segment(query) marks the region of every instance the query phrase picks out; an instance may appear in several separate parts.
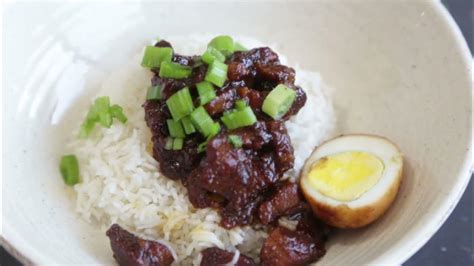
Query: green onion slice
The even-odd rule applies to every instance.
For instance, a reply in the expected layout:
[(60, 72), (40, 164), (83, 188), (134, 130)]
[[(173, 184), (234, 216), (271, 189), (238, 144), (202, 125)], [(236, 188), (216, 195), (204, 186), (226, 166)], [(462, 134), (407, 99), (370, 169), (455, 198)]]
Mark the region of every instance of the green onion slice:
[(198, 152), (199, 153), (204, 152), (206, 149), (208, 142), (208, 140), (205, 141), (199, 144), (197, 148)]
[(224, 35), (220, 35), (222, 36), (217, 36), (211, 40), (209, 44), (208, 43), (208, 47), (212, 47), (216, 49), (222, 53), (227, 56), (234, 52), (234, 41), (230, 36)]
[(96, 124), (99, 123), (103, 126), (109, 128), (112, 124), (114, 117), (122, 123), (126, 123), (127, 118), (123, 112), (123, 108), (116, 104), (110, 106), (110, 100), (108, 96), (103, 96), (97, 98), (91, 106), (85, 119), (81, 126), (80, 130), (79, 137), (84, 138), (89, 136), (92, 132)]
[(174, 142), (173, 138), (169, 137), (171, 138), (167, 138), (166, 141), (164, 149), (165, 147), (165, 150), (171, 150), (173, 147), (173, 142)]
[(170, 134), (171, 137), (176, 138), (184, 138), (185, 136), (185, 134), (181, 124), (179, 121), (171, 120), (173, 119), (168, 119), (167, 122), (168, 130)]
[(234, 51), (248, 51), (248, 49), (238, 42), (235, 42), (234, 45)]
[(212, 137), (216, 135), (220, 132), (221, 128), (220, 124), (218, 122), (214, 122), (211, 126), (210, 124), (209, 131), (209, 133), (208, 137)]
[(168, 47), (164, 47), (146, 46), (145, 50), (141, 65), (144, 67), (149, 68), (156, 68), (160, 67), (162, 62), (171, 62), (173, 52), (172, 48)]
[(220, 62), (224, 62), (225, 60), (225, 55), (215, 48), (210, 46), (211, 47), (208, 47), (204, 54), (202, 56), (202, 60), (209, 65), (210, 64), (214, 62), (216, 60)]
[(102, 113), (107, 112), (110, 106), (110, 98), (107, 96), (101, 96), (103, 97), (99, 97), (95, 100), (94, 105), (95, 105), (97, 109), (96, 109), (99, 114)]
[(202, 106), (200, 106), (193, 111), (190, 116), (191, 120), (192, 121), (194, 125), (200, 133), (207, 137), (213, 135), (211, 134), (216, 134), (216, 132), (220, 131), (220, 127), (218, 123), (215, 123), (206, 111)]
[(277, 85), (266, 97), (263, 103), (262, 107), (262, 111), (269, 115), (274, 119), (277, 120), (284, 116), (288, 111), (293, 103), (296, 97), (296, 92), (293, 90), (282, 84)]
[(79, 137), (84, 138), (88, 137), (92, 132), (95, 126), (96, 122), (98, 122), (99, 118), (99, 113), (95, 104), (93, 104), (90, 108), (86, 117), (84, 121), (81, 125), (79, 136)]
[(227, 79), (227, 74), (228, 66), (225, 64), (216, 60), (211, 64), (209, 65), (205, 78), (206, 81), (210, 82), (219, 87), (222, 87)]
[(237, 110), (243, 110), (247, 105), (247, 103), (243, 100), (238, 100), (235, 102), (235, 106)]
[(60, 165), (60, 171), (63, 179), (66, 184), (71, 186), (77, 184), (79, 181), (79, 168), (78, 161), (75, 155), (66, 155), (61, 158)]
[(204, 64), (204, 63), (201, 56), (197, 56), (193, 57), (193, 63), (192, 68), (197, 68)]
[(228, 129), (234, 129), (242, 127), (249, 126), (253, 125), (257, 120), (257, 119), (251, 108), (247, 106), (241, 110), (234, 110), (230, 112), (224, 114), (221, 118), (221, 120)]
[(216, 135), (220, 132), (221, 128), (219, 123), (218, 122), (214, 122), (209, 128), (210, 128), (210, 133), (207, 137), (206, 141), (205, 141), (200, 144), (199, 144), (197, 148), (199, 153), (204, 152), (209, 141), (210, 140)]
[(177, 121), (184, 117), (188, 115), (192, 112), (194, 108), (192, 100), (191, 95), (188, 88), (186, 87), (175, 93), (167, 99), (166, 103), (169, 109), (174, 120)]
[(241, 137), (237, 135), (230, 135), (229, 134), (228, 139), (232, 145), (236, 148), (241, 148), (243, 144)]
[(185, 78), (190, 76), (192, 72), (192, 68), (190, 67), (184, 66), (177, 63), (165, 61), (163, 61), (160, 66), (159, 75), (160, 77), (165, 78), (169, 78), (180, 79)]
[(203, 105), (211, 101), (215, 98), (216, 98), (216, 94), (213, 86), (210, 82), (204, 81), (196, 84), (200, 100), (200, 105)]
[(191, 134), (195, 132), (195, 128), (192, 122), (190, 117), (188, 116), (181, 118), (181, 122), (185, 132), (187, 135)]
[(154, 86), (150, 86), (147, 91), (146, 100), (160, 100), (162, 97), (161, 93), (162, 91), (161, 87), (158, 85)]
[(128, 119), (127, 118), (123, 112), (123, 108), (120, 106), (116, 104), (115, 104), (110, 107), (110, 113), (112, 117), (117, 119), (118, 120), (122, 123), (126, 123)]
[(94, 104), (96, 107), (97, 112), (99, 116), (99, 123), (103, 126), (108, 128), (111, 126), (112, 122), (112, 117), (109, 111), (110, 105), (110, 101), (109, 97), (105, 96), (96, 99)]
[(89, 136), (93, 130), (95, 126), (96, 121), (94, 120), (90, 120), (86, 119), (81, 125), (80, 131), (79, 133), (79, 137), (81, 138), (85, 138)]
[(176, 138), (173, 140), (172, 149), (175, 150), (181, 150), (183, 147), (183, 142), (184, 142), (183, 138)]
[(90, 107), (89, 111), (86, 117), (86, 120), (93, 121), (98, 121), (99, 117), (99, 112), (98, 107), (94, 102)]
[(108, 112), (104, 112), (99, 114), (99, 121), (101, 125), (107, 128), (110, 128), (112, 124), (112, 117), (110, 113)]

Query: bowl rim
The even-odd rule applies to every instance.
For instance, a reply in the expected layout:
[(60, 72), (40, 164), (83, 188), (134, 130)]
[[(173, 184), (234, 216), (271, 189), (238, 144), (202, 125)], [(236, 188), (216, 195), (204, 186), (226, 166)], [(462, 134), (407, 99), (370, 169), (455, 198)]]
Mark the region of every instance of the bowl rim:
[[(377, 259), (377, 263), (402, 264), (411, 257), (426, 244), (429, 240), (440, 228), (454, 210), (465, 191), (474, 171), (474, 163), (472, 159), (473, 142), (472, 133), (462, 167), (458, 173), (459, 180), (453, 189), (459, 193), (447, 199), (440, 207), (438, 212), (434, 214), (429, 224), (421, 229), (422, 232), (406, 246), (402, 249), (398, 249), (390, 254), (384, 254)], [(30, 245), (27, 240), (16, 232), (5, 218), (0, 223), (3, 226), (0, 237), (0, 245), (8, 252), (24, 265), (31, 265), (53, 263), (53, 262)], [(439, 1), (429, 1), (424, 3), (433, 9), (435, 13), (449, 29), (449, 33), (455, 42), (455, 45), (461, 55), (463, 65), (472, 72), (472, 56), (466, 41), (454, 19), (444, 5)], [(472, 93), (472, 89), (474, 85), (474, 73), (472, 73), (471, 84), (471, 99), (474, 103), (474, 97)], [(6, 228), (9, 232), (9, 238), (7, 239), (4, 234)], [(472, 104), (471, 106), (471, 115), (472, 113)]]
[[(457, 176), (461, 178), (454, 187), (459, 192), (443, 203), (439, 209), (444, 210), (443, 212), (439, 211), (433, 215), (434, 219), (431, 220), (429, 225), (422, 228), (423, 232), (419, 234), (415, 240), (408, 242), (404, 252), (400, 249), (386, 257), (387, 261), (397, 261), (401, 264), (405, 262), (410, 258), (428, 242), (441, 227), (454, 210), (464, 193), (471, 179), (474, 172), (474, 164), (472, 151), (474, 142), (473, 144), (472, 126), (471, 129), (471, 135), (462, 167), (459, 171)], [(473, 66), (474, 60), (464, 37), (459, 27), (450, 13), (441, 1), (431, 1), (433, 9), (436, 13), (450, 29), (450, 33), (455, 41), (455, 45), (458, 49), (463, 60), (462, 61), (466, 68), (470, 70), (471, 76), (471, 119), (472, 117), (472, 104), (474, 100), (473, 90), (474, 86), (474, 77)]]

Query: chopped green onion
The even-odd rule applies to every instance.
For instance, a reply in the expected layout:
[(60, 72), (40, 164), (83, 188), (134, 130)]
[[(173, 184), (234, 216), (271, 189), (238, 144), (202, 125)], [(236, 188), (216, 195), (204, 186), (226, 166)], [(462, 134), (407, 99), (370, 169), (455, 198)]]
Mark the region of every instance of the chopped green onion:
[(215, 98), (216, 98), (216, 94), (214, 88), (212, 84), (206, 81), (202, 81), (204, 82), (197, 83), (196, 85), (198, 92), (200, 100), (200, 105), (203, 105), (209, 102)]
[(158, 85), (154, 86), (150, 86), (147, 91), (146, 100), (158, 100), (162, 98), (161, 91), (162, 93), (162, 90), (160, 86)]
[(173, 62), (163, 61), (160, 66), (159, 75), (160, 77), (165, 78), (171, 78), (180, 79), (185, 78), (190, 76), (192, 72), (192, 68), (178, 64)]
[(238, 42), (235, 42), (234, 45), (234, 51), (248, 51), (248, 49)]
[(295, 91), (282, 84), (277, 85), (266, 97), (263, 103), (262, 107), (262, 111), (269, 115), (274, 119), (277, 120), (284, 116), (287, 113), (295, 99), (296, 95)]
[(94, 121), (98, 121), (99, 119), (99, 112), (98, 107), (95, 102), (92, 104), (86, 117), (86, 120)]
[(208, 142), (208, 140), (205, 141), (199, 144), (197, 148), (198, 152), (199, 153), (204, 152), (206, 149)]
[(208, 47), (204, 54), (202, 56), (202, 60), (209, 65), (210, 64), (216, 60), (222, 62), (226, 61), (225, 60), (225, 55), (220, 52), (220, 51), (213, 47)]
[(195, 128), (193, 124), (192, 123), (191, 118), (188, 116), (181, 118), (181, 122), (185, 132), (187, 135), (191, 134), (195, 132)]
[(227, 114), (225, 114), (220, 118), (221, 120), (228, 129), (233, 129), (239, 127), (233, 121), (231, 118), (231, 113)]
[(192, 112), (194, 108), (192, 100), (191, 95), (188, 88), (186, 87), (175, 93), (167, 99), (166, 103), (169, 109), (174, 120), (178, 121), (179, 120), (184, 117), (188, 115)]
[(96, 122), (98, 122), (99, 118), (99, 113), (96, 105), (94, 103), (90, 108), (86, 117), (84, 121), (81, 125), (79, 136), (79, 137), (83, 138), (88, 137), (93, 130), (95, 126)]
[(201, 66), (202, 64), (203, 66), (203, 61), (201, 56), (197, 56), (193, 57), (193, 63), (192, 68), (197, 68)]
[(168, 119), (167, 122), (168, 130), (170, 134), (171, 137), (178, 138), (184, 138), (185, 136), (185, 134), (181, 124), (179, 121), (171, 120), (173, 119)]
[(243, 100), (237, 100), (235, 103), (236, 108), (237, 110), (241, 110), (245, 108), (247, 105), (247, 103)]
[(60, 171), (64, 181), (67, 185), (74, 185), (78, 183), (79, 181), (79, 168), (78, 161), (75, 155), (66, 155), (61, 158), (60, 165)]
[(181, 150), (183, 146), (183, 138), (176, 138), (173, 140), (172, 149), (175, 150)]
[(217, 123), (214, 124), (218, 130), (215, 134), (208, 136), (206, 140), (198, 145), (197, 149), (198, 151), (198, 153), (204, 152), (206, 149), (208, 142), (220, 131), (220, 127), (219, 123), (215, 122)]
[(174, 142), (173, 138), (169, 137), (171, 138), (167, 138), (165, 145), (164, 149), (165, 148), (167, 150), (171, 150), (173, 147), (173, 142)]
[(225, 64), (216, 60), (211, 64), (209, 65), (205, 78), (205, 80), (210, 82), (219, 87), (222, 87), (227, 79), (227, 74), (228, 66)]
[(237, 135), (230, 135), (229, 134), (228, 139), (232, 144), (235, 148), (241, 148), (243, 144), (241, 137)]
[(110, 113), (109, 112), (99, 113), (99, 121), (101, 125), (109, 129), (112, 124), (112, 117)]
[(115, 118), (124, 124), (127, 120), (127, 117), (124, 115), (122, 107), (116, 104), (110, 107), (110, 100), (108, 96), (103, 96), (97, 98), (91, 106), (87, 115), (84, 121), (81, 125), (79, 136), (82, 138), (88, 137), (94, 129), (96, 123), (99, 123), (103, 126), (109, 128), (112, 124), (112, 119)]
[(200, 144), (199, 144), (197, 148), (199, 153), (204, 152), (209, 141), (210, 140), (216, 135), (220, 132), (221, 128), (219, 123), (217, 122), (213, 122), (209, 127), (210, 130), (208, 131), (210, 132), (208, 136), (207, 137), (206, 141), (205, 141)]
[(209, 128), (209, 133), (208, 137), (212, 137), (216, 135), (220, 132), (221, 128), (219, 123), (218, 122), (214, 122)]
[(172, 58), (173, 52), (172, 48), (168, 47), (164, 47), (146, 46), (145, 50), (141, 65), (144, 67), (149, 68), (156, 68), (160, 67), (162, 62), (170, 62)]
[(110, 105), (110, 101), (109, 97), (105, 96), (96, 99), (95, 102), (96, 109), (99, 115), (99, 123), (103, 126), (109, 128), (111, 128), (110, 127), (112, 123), (112, 117), (109, 111)]
[(91, 120), (87, 119), (81, 124), (80, 132), (79, 133), (79, 137), (84, 138), (88, 137), (94, 128), (95, 126), (96, 121), (95, 120)]
[(234, 52), (234, 43), (233, 39), (229, 36), (225, 35), (221, 35), (216, 37), (212, 39), (208, 45), (208, 47), (212, 47), (216, 49), (222, 53), (227, 56)]
[(234, 110), (230, 112), (225, 114), (221, 117), (221, 121), (223, 122), (228, 129), (234, 129), (247, 126), (253, 125), (257, 120), (257, 119), (251, 108), (248, 106), (240, 110)]
[(202, 106), (200, 106), (193, 111), (190, 116), (191, 120), (199, 132), (203, 134), (203, 135), (207, 137), (213, 134), (214, 134), (220, 130), (220, 126), (216, 122), (217, 126), (216, 127), (215, 123), (206, 111)]
[(110, 113), (112, 117), (117, 119), (118, 120), (122, 123), (126, 123), (128, 119), (127, 118), (123, 112), (123, 108), (120, 106), (116, 104), (115, 104), (110, 107)]
[(108, 96), (101, 96), (103, 97), (99, 97), (95, 100), (94, 105), (96, 106), (98, 114), (105, 112), (107, 112), (110, 106), (110, 100)]

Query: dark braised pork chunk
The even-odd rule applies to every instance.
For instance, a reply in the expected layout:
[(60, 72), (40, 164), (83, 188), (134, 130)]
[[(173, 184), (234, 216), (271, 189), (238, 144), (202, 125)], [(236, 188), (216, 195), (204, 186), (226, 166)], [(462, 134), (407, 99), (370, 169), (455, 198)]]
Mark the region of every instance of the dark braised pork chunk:
[(272, 231), (266, 240), (261, 251), (261, 261), (264, 266), (302, 266), (315, 261), (325, 253), (317, 245), (311, 236), (301, 231), (292, 231), (284, 227), (278, 227)]
[[(187, 184), (191, 203), (197, 207), (200, 207), (202, 193), (194, 193), (193, 190), (198, 189), (206, 191), (207, 201), (212, 201), (212, 198), (208, 196), (210, 193), (218, 195), (223, 198), (221, 214), (225, 214), (221, 222), (222, 227), (230, 228), (239, 225), (249, 224), (251, 220), (256, 207), (254, 202), (260, 194), (272, 185), (278, 178), (272, 154), (270, 153), (259, 153), (253, 150), (235, 149), (229, 141), (227, 133), (222, 133), (214, 138), (207, 143), (206, 156), (197, 169), (196, 169), (189, 175)], [(207, 202), (205, 207), (212, 206), (212, 203)]]
[(245, 81), (249, 86), (253, 86), (258, 74), (256, 68), (256, 64), (267, 65), (273, 65), (280, 64), (279, 59), (277, 54), (267, 47), (263, 47), (261, 48), (255, 48), (248, 51), (243, 52), (239, 51), (234, 53), (227, 62), (229, 66), (228, 73), (228, 77), (230, 81), (234, 81), (241, 80)]
[(153, 156), (160, 164), (160, 169), (163, 174), (172, 179), (184, 179), (193, 169), (197, 167), (204, 154), (198, 152), (197, 147), (204, 139), (197, 134), (190, 135), (185, 141), (182, 150), (169, 150), (164, 148), (168, 137), (168, 129), (166, 124), (166, 120), (171, 118), (169, 111), (165, 104), (165, 102), (160, 100), (161, 101), (148, 101), (144, 104), (145, 114), (145, 119), (152, 132), (153, 150)]
[(259, 79), (268, 82), (272, 82), (275, 84), (284, 84), (289, 86), (293, 86), (295, 81), (295, 69), (282, 65), (267, 65), (258, 63), (255, 65), (256, 69), (257, 75), (259, 75)]
[(303, 200), (297, 184), (288, 181), (283, 183), (273, 192), (269, 198), (260, 204), (258, 216), (262, 224), (268, 224), (274, 221), (280, 217), (288, 214), (291, 209), (297, 207)]
[(307, 207), (307, 209), (292, 217), (292, 219), (299, 221), (296, 228), (297, 231), (302, 231), (310, 235), (315, 241), (319, 246), (324, 247), (324, 243), (327, 239), (330, 232), (329, 226), (325, 224), (320, 220), (313, 216), (312, 212)]
[[(292, 167), (294, 159), (292, 146), (283, 123), (275, 121), (269, 122), (258, 122), (252, 126), (224, 132), (213, 138), (207, 145), (206, 156), (199, 165), (189, 176), (187, 180), (190, 201), (197, 207), (206, 207), (220, 205), (222, 218), (221, 225), (227, 229), (239, 225), (245, 225), (250, 224), (264, 193), (270, 189), (286, 170)], [(229, 135), (241, 136), (242, 142), (242, 148), (235, 148), (229, 141)], [(211, 194), (218, 195), (219, 203), (212, 199)]]
[(272, 137), (270, 143), (272, 149), (275, 155), (275, 164), (277, 172), (281, 175), (289, 169), (293, 168), (294, 162), (293, 146), (291, 145), (291, 141), (287, 131), (286, 127), (283, 122), (275, 121), (271, 121), (266, 123), (268, 132), (270, 133)]
[(161, 40), (159, 41), (153, 46), (158, 47), (168, 47), (172, 48), (172, 45), (168, 42), (165, 40)]
[(329, 227), (316, 218), (315, 218), (308, 208), (290, 218), (299, 222), (294, 231), (284, 227), (278, 226), (272, 230), (263, 245), (260, 254), (261, 263), (265, 266), (293, 266), (306, 265), (316, 261), (324, 255), (326, 251), (324, 245), (329, 233)]
[(122, 266), (167, 266), (171, 265), (174, 259), (172, 254), (168, 247), (155, 241), (146, 240), (139, 238), (122, 228), (117, 224), (113, 224), (105, 234), (109, 237), (115, 260)]
[[(235, 253), (223, 250), (216, 247), (212, 247), (206, 249), (202, 251), (202, 255), (201, 266), (219, 266), (228, 265), (233, 260)], [(240, 253), (238, 260), (234, 265), (237, 266), (256, 266), (257, 264), (250, 258)]]
[(217, 97), (210, 102), (205, 105), (205, 108), (209, 115), (214, 116), (221, 114), (225, 111), (229, 110), (234, 107), (234, 104), (237, 98), (237, 96), (236, 89), (232, 87), (230, 83), (221, 89), (222, 90), (217, 91)]
[[(154, 70), (155, 74), (151, 81), (153, 86), (160, 86), (162, 89), (162, 95), (165, 100), (169, 98), (173, 94), (179, 90), (187, 86), (191, 86), (204, 80), (207, 69), (206, 65), (202, 65), (193, 69), (191, 76), (187, 78), (181, 79), (163, 78), (158, 76), (158, 70)], [(176, 60), (186, 61), (187, 64), (192, 64), (194, 63), (191, 58), (181, 58)]]
[(301, 108), (305, 105), (307, 98), (306, 94), (301, 87), (297, 86), (293, 88), (296, 92), (296, 96), (295, 100), (287, 113), (282, 118), (282, 120), (287, 120), (298, 113)]

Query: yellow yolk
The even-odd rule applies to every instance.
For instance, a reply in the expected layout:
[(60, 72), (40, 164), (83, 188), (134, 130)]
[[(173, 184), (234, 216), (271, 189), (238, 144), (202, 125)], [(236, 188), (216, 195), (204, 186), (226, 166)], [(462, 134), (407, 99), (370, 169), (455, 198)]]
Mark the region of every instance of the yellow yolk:
[(380, 159), (368, 153), (364, 152), (349, 151), (327, 156), (320, 159), (312, 165), (311, 169), (308, 174), (308, 180), (312, 187), (316, 189), (324, 195), (340, 201), (351, 201), (356, 199), (373, 187), (377, 183), (381, 177), (384, 169), (384, 164)]

